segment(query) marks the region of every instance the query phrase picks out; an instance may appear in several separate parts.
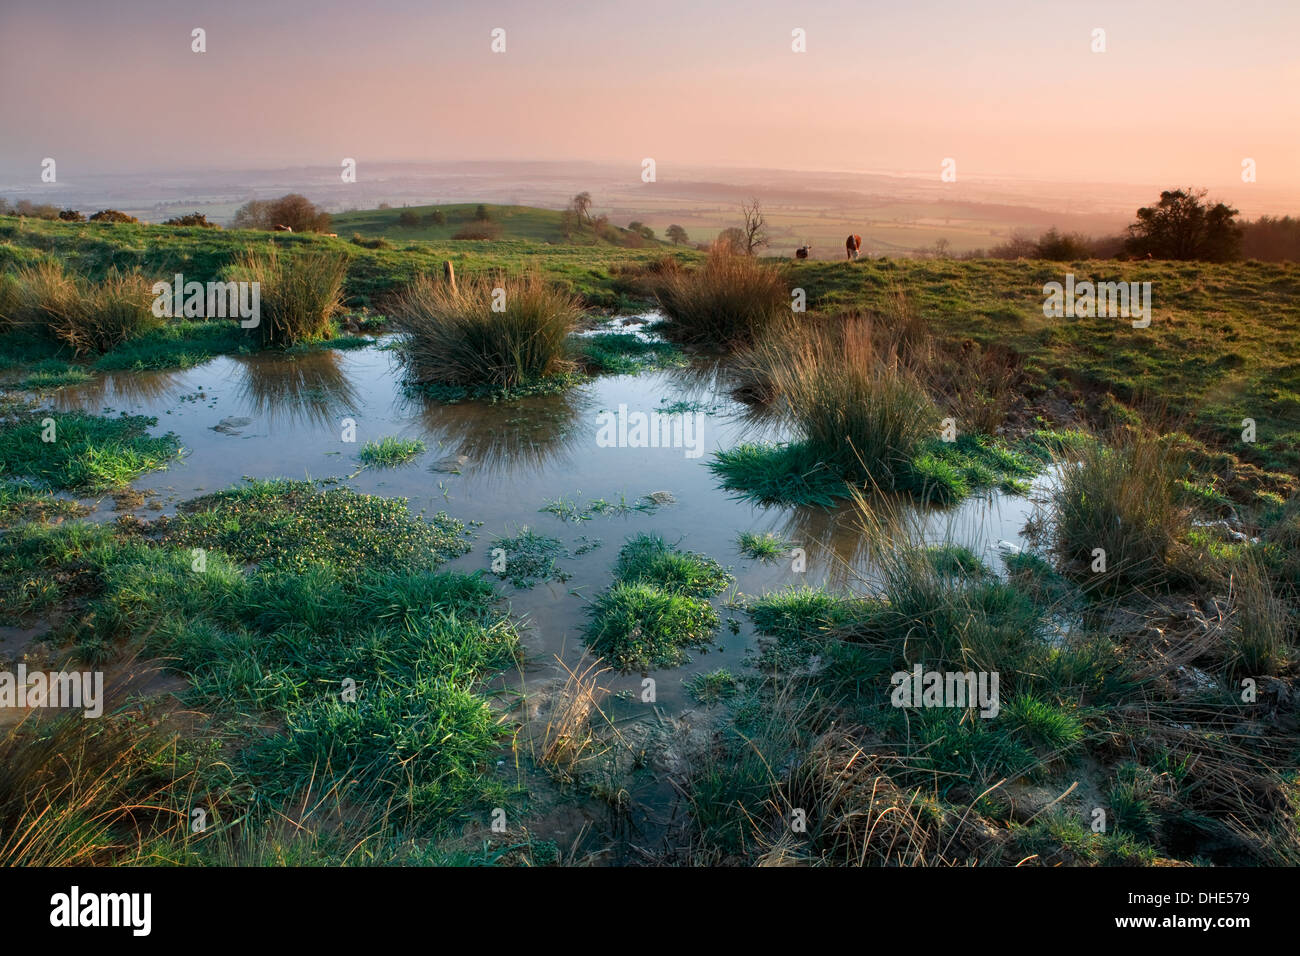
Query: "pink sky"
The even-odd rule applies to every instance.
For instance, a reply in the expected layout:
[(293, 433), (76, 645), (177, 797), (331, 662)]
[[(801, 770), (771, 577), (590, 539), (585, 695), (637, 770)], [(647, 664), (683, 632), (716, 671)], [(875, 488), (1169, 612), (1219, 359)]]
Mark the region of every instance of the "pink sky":
[[(54, 156), (62, 173), (338, 164), (339, 160), (583, 159), (676, 164), (937, 172), (942, 157), (955, 157), (959, 174), (1065, 180), (1240, 186), (1241, 160), (1255, 158), (1261, 188), (1300, 193), (1300, 3), (1207, 0), (1078, 2), (1072, 0), (748, 2), (661, 0), (549, 3), (297, 0), (135, 0), (5, 0), (0, 12), (0, 172), (13, 179)], [(193, 27), (207, 30), (208, 53), (190, 52)], [(508, 31), (504, 55), (489, 50), (493, 27)], [(791, 30), (807, 30), (807, 53), (791, 52)], [(1106, 29), (1107, 53), (1090, 52), (1091, 31)]]

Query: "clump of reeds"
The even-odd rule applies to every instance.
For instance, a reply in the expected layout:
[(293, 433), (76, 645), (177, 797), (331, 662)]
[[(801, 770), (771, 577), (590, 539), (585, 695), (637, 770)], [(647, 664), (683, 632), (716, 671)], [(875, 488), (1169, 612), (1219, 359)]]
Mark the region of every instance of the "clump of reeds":
[(329, 338), (333, 332), (332, 319), (342, 307), (343, 287), (347, 269), (347, 258), (339, 253), (321, 251), (283, 256), (272, 244), (264, 249), (247, 250), (237, 260), (234, 270), (237, 280), (259, 283), (260, 309), (257, 333), (264, 345), (287, 346), (303, 342)]
[(423, 275), (395, 297), (391, 308), (393, 328), (406, 334), (402, 352), (416, 382), (460, 386), (499, 386), (508, 388), (569, 373), (574, 369), (567, 340), (582, 317), (582, 308), (576, 297), (549, 284), (535, 273), (524, 277), (498, 278), (476, 277), (454, 285)]
[(1137, 431), (1119, 435), (1117, 445), (1092, 444), (1081, 449), (1076, 460), (1063, 463), (1053, 495), (1053, 535), (1055, 551), (1063, 560), (1091, 568), (1110, 584), (1156, 585), (1169, 579), (1171, 555), (1189, 530), (1191, 516), (1179, 484), (1186, 472), (1184, 456), (1171, 444), (1150, 433)]
[(101, 282), (94, 282), (67, 270), (59, 260), (48, 260), (18, 270), (17, 274), (0, 285), (0, 321), (4, 326), (48, 335), (78, 354), (107, 351), (162, 324), (162, 319), (153, 314), (151, 284), (137, 271), (124, 272), (112, 267)]
[(783, 317), (790, 314), (791, 298), (785, 274), (780, 268), (762, 263), (753, 257), (735, 254), (716, 246), (703, 264), (692, 272), (669, 267), (662, 270), (656, 288), (656, 297), (667, 318), (662, 327), (666, 337), (689, 344), (728, 347), (748, 345), (758, 340)]

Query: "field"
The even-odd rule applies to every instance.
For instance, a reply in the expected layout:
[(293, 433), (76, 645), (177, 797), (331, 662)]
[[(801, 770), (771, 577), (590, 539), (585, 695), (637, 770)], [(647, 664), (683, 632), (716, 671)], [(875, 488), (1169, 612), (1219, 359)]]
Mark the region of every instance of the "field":
[[(1300, 266), (1248, 263), (721, 259), (663, 243), (563, 242), (558, 212), (489, 205), (500, 239), (451, 239), (477, 216), (472, 204), (372, 211), (336, 216), (337, 236), (0, 219), (0, 655), (12, 664), (99, 670), (109, 686), (104, 721), (27, 711), (0, 726), (0, 861), (19, 864), (1219, 865), (1300, 863), (1300, 731), (1296, 715), (1300, 597)], [(239, 277), (249, 250), (273, 244), (283, 273), (345, 258), (340, 309), (313, 307), (310, 330), (282, 343), (220, 319), (167, 320), (99, 350), (63, 347), (28, 301), (56, 262), (87, 287), (124, 272), (205, 282)], [(1043, 286), (1066, 278), (1153, 283), (1150, 328), (1123, 318), (1045, 318)], [(918, 693), (929, 672), (971, 676), (962, 705), (931, 707)], [(461, 288), (442, 284), (448, 260)]]

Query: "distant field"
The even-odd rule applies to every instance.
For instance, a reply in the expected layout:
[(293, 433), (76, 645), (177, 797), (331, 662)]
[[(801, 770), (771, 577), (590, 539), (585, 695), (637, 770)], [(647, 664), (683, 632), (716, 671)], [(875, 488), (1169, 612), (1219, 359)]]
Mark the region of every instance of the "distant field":
[[(579, 245), (655, 245), (616, 224), (619, 243), (599, 238), (589, 231), (566, 240), (561, 225), (562, 212), (538, 207), (485, 204), (488, 220), (477, 219), (478, 203), (432, 206), (409, 206), (333, 214), (333, 231), (343, 238), (358, 234), (368, 237), (382, 236), (394, 241), (415, 240), (452, 240), (460, 230), (468, 228), (500, 229), (499, 239), (527, 240), (542, 243), (571, 243)], [(405, 225), (400, 220), (405, 213), (420, 218), (419, 225)], [(436, 213), (442, 213), (442, 224), (430, 220)]]
[[(1268, 468), (1300, 473), (1300, 265), (1249, 262), (1229, 264), (1093, 261), (1068, 264), (1031, 261), (875, 260), (790, 263), (790, 284), (806, 289), (810, 310), (874, 309), (897, 291), (911, 299), (937, 336), (1000, 344), (1017, 352), (1029, 377), (1044, 395), (1113, 397), (1147, 411), (1161, 413), (1219, 447)], [(55, 255), (96, 279), (112, 267), (139, 268), (151, 277), (168, 278), (178, 270), (201, 281), (216, 277), (251, 243), (273, 242), (285, 249), (328, 248), (350, 256), (346, 290), (352, 307), (382, 307), (384, 295), (423, 272), (439, 274), (443, 260), (451, 260), (461, 276), (495, 270), (516, 274), (535, 269), (584, 297), (592, 307), (627, 310), (647, 307), (648, 286), (635, 273), (671, 250), (659, 244), (634, 250), (610, 245), (559, 245), (528, 238), (476, 241), (390, 239), (387, 248), (368, 249), (346, 240), (340, 216), (340, 238), (140, 225), (78, 224), (0, 217), (0, 270)], [(1067, 270), (1082, 278), (1153, 282), (1153, 325), (1137, 330), (1125, 319), (1044, 319), (1042, 284), (1062, 280)], [(519, 231), (544, 229), (554, 211), (525, 209), (505, 220)], [(377, 228), (401, 210), (354, 214), (358, 223), (369, 215)], [(1242, 419), (1257, 421), (1257, 443), (1241, 441)], [(670, 251), (686, 263), (698, 261), (702, 253), (682, 248)]]

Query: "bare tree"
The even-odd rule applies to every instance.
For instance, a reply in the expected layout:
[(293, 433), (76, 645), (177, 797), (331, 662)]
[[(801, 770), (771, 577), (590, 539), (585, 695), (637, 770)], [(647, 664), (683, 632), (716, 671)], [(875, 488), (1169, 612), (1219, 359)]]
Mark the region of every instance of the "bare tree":
[(571, 201), (571, 206), (577, 216), (579, 223), (591, 224), (590, 208), (592, 203), (592, 198), (589, 192), (585, 191), (575, 195)]
[(741, 207), (744, 223), (742, 229), (743, 237), (743, 249), (749, 255), (753, 256), (756, 250), (765, 246), (769, 243), (766, 221), (757, 198), (753, 198), (747, 203), (742, 203)]

